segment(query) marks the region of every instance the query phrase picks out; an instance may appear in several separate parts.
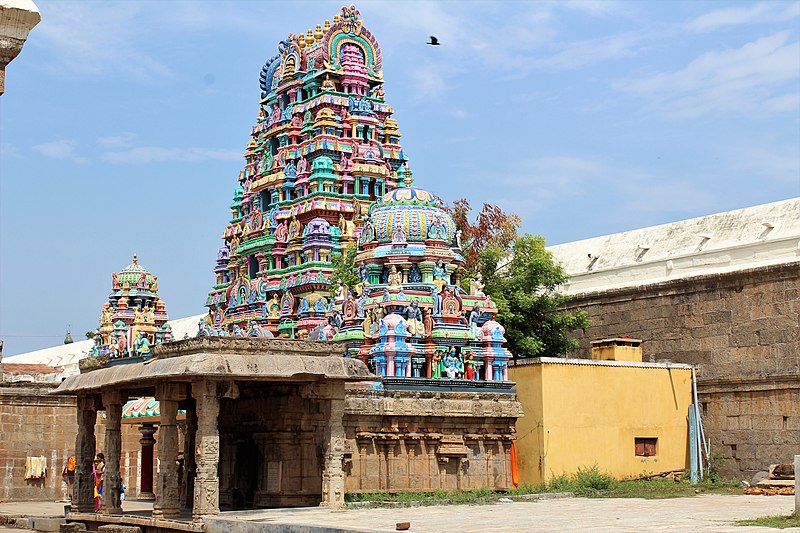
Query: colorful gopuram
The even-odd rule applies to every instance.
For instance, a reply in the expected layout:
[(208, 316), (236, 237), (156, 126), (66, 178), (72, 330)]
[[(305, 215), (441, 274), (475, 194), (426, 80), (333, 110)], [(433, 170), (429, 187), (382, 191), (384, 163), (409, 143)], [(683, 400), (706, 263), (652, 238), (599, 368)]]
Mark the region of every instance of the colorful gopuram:
[(492, 318), (497, 310), (490, 297), (484, 294), (480, 280), (473, 281), (468, 292), (460, 287), (460, 271), (464, 264), (455, 223), (438, 198), (427, 191), (412, 187), (412, 173), (405, 166), (400, 168), (399, 176), (404, 186), (396, 188), (371, 205), (360, 235), (355, 263), (360, 281), (353, 291), (340, 288), (330, 324), (322, 336), (347, 342), (349, 355), (364, 360), (377, 376), (502, 381), (507, 379), (507, 365), (511, 355), (503, 346), (505, 329)]
[[(380, 376), (505, 381), (508, 360), (503, 327), (492, 319), (497, 310), (477, 279), (466, 292), (460, 286), (460, 273), (464, 264), (455, 224), (438, 197), (414, 187), (391, 108), (384, 99), (380, 48), (374, 36), (364, 27), (354, 6), (299, 37), (291, 33), (278, 47), (279, 54), (267, 61), (261, 72), (262, 101), (230, 207), (232, 218), (224, 232), (215, 267), (216, 284), (208, 296), (209, 317), (199, 325), (199, 335), (311, 338), (347, 341), (348, 355), (363, 360)], [(358, 245), (356, 265), (360, 282), (356, 287), (331, 287), (332, 256), (356, 241)]]
[(216, 284), (208, 296), (209, 318), (201, 327), (201, 334), (301, 337), (326, 324), (331, 305), (328, 281), (332, 272), (331, 254), (343, 250), (357, 239), (369, 204), (396, 186), (396, 172), (406, 159), (400, 146), (397, 122), (391, 118), (393, 110), (384, 99), (381, 50), (376, 39), (363, 23), (353, 5), (332, 20), (298, 35), (292, 34), (278, 44), (278, 54), (266, 62), (260, 76), (262, 95), (257, 119), (244, 155), (245, 161), (230, 205), (231, 219), (223, 234), (224, 244), (217, 253)]
[(138, 263), (138, 258), (134, 254), (132, 263), (117, 273), (112, 273), (112, 291), (108, 300), (104, 303), (99, 321), (100, 325), (93, 338), (95, 342), (92, 355), (108, 355), (112, 357), (149, 356), (151, 344), (159, 344), (172, 341), (172, 334), (164, 301), (158, 296), (158, 279)]

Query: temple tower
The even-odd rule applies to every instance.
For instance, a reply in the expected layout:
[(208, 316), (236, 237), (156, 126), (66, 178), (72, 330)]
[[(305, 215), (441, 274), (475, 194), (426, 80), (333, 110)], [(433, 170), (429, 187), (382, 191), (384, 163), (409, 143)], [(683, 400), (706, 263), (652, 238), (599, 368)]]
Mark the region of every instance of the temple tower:
[(406, 158), (399, 144), (400, 135), (391, 107), (384, 99), (381, 50), (375, 37), (364, 27), (358, 10), (352, 5), (332, 20), (298, 35), (292, 34), (278, 44), (278, 54), (266, 62), (260, 75), (261, 95), (257, 120), (244, 154), (245, 163), (234, 190), (230, 223), (226, 226), (214, 271), (217, 280), (208, 297), (209, 316), (205, 328), (214, 335), (270, 333), (287, 337), (303, 337), (315, 328), (326, 325), (326, 313), (330, 312), (329, 278), (332, 272), (331, 254), (341, 251), (358, 239), (368, 205), (396, 186), (397, 171)]
[(149, 355), (149, 345), (173, 341), (171, 327), (167, 324), (168, 318), (165, 304), (158, 294), (158, 279), (138, 262), (138, 257), (134, 254), (132, 263), (117, 273), (112, 273), (112, 289), (108, 300), (104, 304), (99, 321), (101, 326), (96, 330), (94, 338), (95, 344), (92, 351), (93, 355), (109, 355), (113, 357), (124, 357), (136, 355)]

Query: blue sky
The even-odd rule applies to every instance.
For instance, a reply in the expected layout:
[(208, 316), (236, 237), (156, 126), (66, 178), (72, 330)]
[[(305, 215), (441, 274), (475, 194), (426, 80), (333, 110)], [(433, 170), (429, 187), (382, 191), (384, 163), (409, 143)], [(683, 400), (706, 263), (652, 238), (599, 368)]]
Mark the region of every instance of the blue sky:
[[(394, 106), (418, 186), (430, 189), (449, 201), (464, 196), (476, 204), (492, 202), (523, 217), (523, 231), (542, 234), (552, 244), (800, 196), (800, 2), (366, 2), (356, 5), (383, 48), (386, 98)], [(159, 278), (160, 291), (173, 318), (201, 312), (245, 145), (257, 113), (259, 70), (287, 33), (304, 31), (339, 12), (342, 2), (76, 2), (36, 0), (44, 19), (32, 32), (20, 56), (7, 67), (6, 92), (0, 99), (0, 332), (7, 356), (60, 343), (69, 323), (77, 340), (94, 327), (110, 288), (111, 273), (129, 264), (133, 253)], [(443, 46), (425, 46), (430, 34), (438, 36)]]

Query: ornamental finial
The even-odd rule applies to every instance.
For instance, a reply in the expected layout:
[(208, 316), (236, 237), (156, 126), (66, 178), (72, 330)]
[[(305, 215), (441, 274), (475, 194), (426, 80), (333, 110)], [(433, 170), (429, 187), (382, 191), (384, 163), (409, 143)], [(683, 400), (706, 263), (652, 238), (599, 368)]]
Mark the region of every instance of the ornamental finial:
[(138, 265), (138, 258), (136, 253), (134, 253), (133, 258), (133, 263), (134, 265)]
[(411, 169), (409, 168), (407, 163), (406, 162), (405, 169), (405, 176), (403, 180), (404, 183), (406, 187), (410, 187), (413, 183), (413, 177)]

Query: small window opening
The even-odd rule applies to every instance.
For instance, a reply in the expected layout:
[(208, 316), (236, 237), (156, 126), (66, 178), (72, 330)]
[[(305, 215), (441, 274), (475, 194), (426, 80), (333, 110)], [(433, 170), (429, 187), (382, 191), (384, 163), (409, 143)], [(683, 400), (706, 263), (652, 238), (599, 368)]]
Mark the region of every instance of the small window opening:
[(656, 455), (657, 438), (646, 438), (636, 437), (635, 440), (635, 455), (638, 456), (648, 457)]

